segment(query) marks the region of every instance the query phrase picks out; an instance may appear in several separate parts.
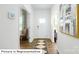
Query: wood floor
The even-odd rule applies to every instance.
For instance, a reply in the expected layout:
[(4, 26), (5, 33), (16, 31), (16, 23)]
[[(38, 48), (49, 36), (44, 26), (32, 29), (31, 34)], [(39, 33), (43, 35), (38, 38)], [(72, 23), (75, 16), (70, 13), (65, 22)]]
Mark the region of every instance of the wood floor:
[(59, 54), (59, 52), (58, 52), (56, 44), (49, 39), (34, 39), (32, 43), (29, 43), (29, 42), (25, 40), (20, 42), (20, 48), (23, 49), (31, 49), (35, 47), (33, 46), (35, 46), (37, 41), (40, 40), (45, 40), (46, 42), (46, 47), (47, 45), (46, 51), (47, 49), (47, 54)]
[(20, 48), (23, 49), (32, 49), (32, 47), (31, 43), (30, 43), (26, 40), (21, 41), (23, 40), (21, 40), (20, 44)]

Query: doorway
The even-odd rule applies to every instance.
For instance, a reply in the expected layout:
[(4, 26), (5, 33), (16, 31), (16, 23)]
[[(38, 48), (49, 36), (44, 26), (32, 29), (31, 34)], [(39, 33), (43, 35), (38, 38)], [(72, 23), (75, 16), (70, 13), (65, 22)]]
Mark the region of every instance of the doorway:
[(28, 34), (27, 21), (27, 11), (24, 9), (20, 9), (20, 15), (19, 24), (20, 36), (20, 48), (23, 44), (28, 43), (29, 39), (28, 41)]

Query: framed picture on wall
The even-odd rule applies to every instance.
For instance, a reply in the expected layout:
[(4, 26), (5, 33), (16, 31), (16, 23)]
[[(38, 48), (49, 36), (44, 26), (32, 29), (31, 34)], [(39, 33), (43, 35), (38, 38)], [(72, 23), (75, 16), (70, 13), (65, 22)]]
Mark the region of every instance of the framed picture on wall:
[[(78, 15), (79, 15), (78, 11), (79, 12), (79, 10), (76, 10), (76, 7), (78, 9), (79, 8), (79, 5), (73, 5), (73, 4), (62, 4), (60, 5), (60, 28), (59, 28), (61, 32), (75, 37), (79, 37), (79, 30), (78, 30), (79, 29), (79, 26), (78, 26), (79, 23), (78, 23), (79, 21), (78, 20), (79, 18), (78, 18)], [(63, 21), (61, 22), (61, 20)], [(78, 13), (76, 14), (76, 13)], [(62, 24), (62, 26), (61, 25)], [(75, 7), (74, 7), (75, 6)], [(76, 12), (75, 11), (76, 11)], [(78, 15), (77, 14), (78, 14)], [(77, 16), (77, 17), (76, 17)]]
[(65, 32), (68, 34), (70, 34), (70, 23), (66, 23), (65, 26)]
[(14, 10), (10, 10), (9, 12), (8, 10), (8, 19), (15, 19), (16, 15), (16, 14)]

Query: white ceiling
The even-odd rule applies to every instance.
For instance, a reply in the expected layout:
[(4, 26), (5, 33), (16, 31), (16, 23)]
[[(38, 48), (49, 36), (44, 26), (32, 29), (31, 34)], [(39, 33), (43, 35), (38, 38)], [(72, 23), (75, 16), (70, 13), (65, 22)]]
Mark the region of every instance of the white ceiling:
[(50, 9), (52, 6), (52, 4), (32, 4), (32, 7), (35, 9)]

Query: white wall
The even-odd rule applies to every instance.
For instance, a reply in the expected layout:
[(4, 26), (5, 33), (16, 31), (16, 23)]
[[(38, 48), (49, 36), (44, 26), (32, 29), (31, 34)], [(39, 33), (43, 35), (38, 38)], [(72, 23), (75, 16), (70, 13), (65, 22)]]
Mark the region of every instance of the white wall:
[[(37, 38), (50, 38), (51, 33), (51, 29), (50, 18), (50, 10), (48, 9), (34, 9), (33, 12), (34, 10), (34, 15), (33, 24), (34, 36), (32, 37)], [(45, 24), (40, 24), (39, 21), (40, 18), (45, 18), (46, 22)], [(36, 27), (39, 26), (39, 29)]]
[[(79, 38), (77, 38), (64, 34), (59, 31), (58, 34), (58, 39), (57, 44), (59, 51), (59, 53), (66, 54), (66, 53), (69, 54), (75, 54), (79, 53)], [(73, 14), (74, 12), (73, 16), (74, 18), (75, 14), (74, 11), (75, 13), (75, 5), (72, 5), (72, 9), (73, 7), (72, 12)], [(72, 29), (71, 30), (72, 32)]]
[(67, 54), (65, 53), (70, 54), (75, 54), (79, 53), (79, 39), (77, 38), (75, 38), (71, 36), (64, 34), (59, 32), (58, 35), (57, 48), (58, 46), (59, 52), (59, 53), (63, 54)]
[(56, 29), (58, 33), (58, 31), (59, 19), (59, 6), (60, 5), (56, 4), (52, 6), (51, 9), (51, 31), (52, 29), (51, 38), (54, 43), (54, 29)]
[[(30, 32), (29, 30), (30, 35), (28, 36), (30, 36), (29, 40), (31, 43), (32, 39), (32, 20), (33, 16), (32, 13), (33, 15), (31, 5), (23, 5), (25, 6), (21, 5), (8, 5), (2, 4), (4, 5), (0, 5), (0, 48), (3, 49), (16, 49), (20, 48), (20, 37), (19, 24), (20, 10), (20, 9), (25, 7), (25, 8), (30, 15), (30, 19), (27, 20), (31, 20), (29, 22), (29, 28)], [(14, 20), (10, 19), (8, 19), (8, 12), (10, 11), (14, 11), (15, 13), (15, 19)]]
[[(19, 24), (18, 26), (19, 21), (18, 23), (19, 17), (18, 18), (19, 14), (19, 5), (9, 5), (3, 4), (5, 5), (0, 5), (0, 49), (16, 49), (20, 47), (19, 44), (20, 43), (19, 40), (19, 33), (18, 29), (20, 28), (18, 28)], [(8, 12), (10, 11), (14, 11), (15, 13), (15, 19), (11, 20), (13, 19), (8, 19)]]
[[(64, 34), (59, 31), (59, 16), (57, 19), (55, 17), (56, 15), (60, 16), (58, 13), (60, 12), (58, 11), (59, 9), (58, 10), (59, 6), (55, 5), (53, 6), (52, 7), (51, 12), (52, 10), (51, 15), (51, 22), (52, 34), (53, 36), (53, 29), (56, 28), (57, 29), (58, 37), (57, 44), (58, 50), (60, 54), (67, 54), (65, 53), (70, 54), (74, 53), (72, 54), (76, 53), (74, 54), (79, 53), (79, 39), (77, 38), (75, 38), (71, 36)], [(56, 22), (58, 23), (56, 27), (54, 23), (55, 21), (56, 20), (58, 20)], [(52, 37), (52, 36), (51, 35), (51, 37)]]
[(28, 15), (27, 22), (28, 26), (27, 24), (29, 31), (29, 42), (32, 42), (33, 40), (33, 12), (32, 8), (30, 4), (28, 4), (24, 5), (25, 8), (28, 13), (27, 17)]

